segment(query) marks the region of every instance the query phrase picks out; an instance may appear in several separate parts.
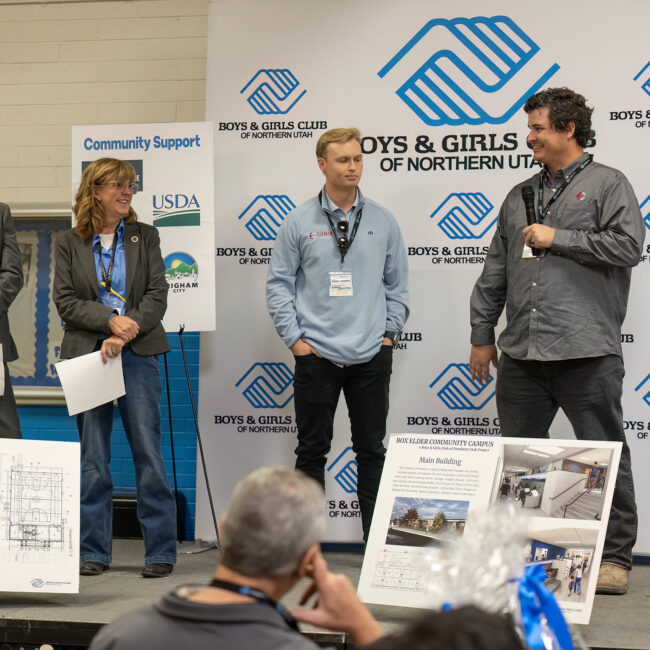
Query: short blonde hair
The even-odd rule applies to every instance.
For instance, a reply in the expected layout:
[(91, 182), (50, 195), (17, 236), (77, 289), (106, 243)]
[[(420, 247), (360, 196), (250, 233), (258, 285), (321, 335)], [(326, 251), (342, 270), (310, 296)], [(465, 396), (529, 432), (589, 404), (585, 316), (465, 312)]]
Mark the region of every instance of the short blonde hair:
[(317, 158), (325, 158), (328, 145), (331, 143), (346, 142), (350, 140), (355, 140), (361, 144), (361, 136), (360, 131), (356, 128), (337, 128), (326, 131), (322, 134), (319, 139), (316, 146), (316, 154)]
[[(133, 183), (136, 178), (136, 173), (134, 168), (130, 163), (113, 158), (100, 158), (90, 163), (83, 172), (79, 188), (76, 195), (73, 209), (75, 216), (77, 234), (84, 240), (89, 238), (94, 234), (101, 232), (105, 216), (102, 204), (94, 198), (93, 189), (94, 185), (101, 185), (111, 181), (116, 181), (120, 183)], [(123, 221), (130, 223), (137, 220), (137, 214), (131, 207), (127, 216)]]

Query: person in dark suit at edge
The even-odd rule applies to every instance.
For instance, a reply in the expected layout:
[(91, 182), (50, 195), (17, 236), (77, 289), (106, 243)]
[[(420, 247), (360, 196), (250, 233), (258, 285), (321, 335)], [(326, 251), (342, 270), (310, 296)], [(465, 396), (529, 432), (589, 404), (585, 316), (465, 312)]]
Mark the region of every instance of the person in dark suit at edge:
[(23, 278), (21, 257), (17, 242), (15, 230), (9, 206), (0, 202), (0, 344), (2, 348), (2, 361), (4, 372), (4, 392), (0, 397), (0, 438), (22, 438), (18, 415), (8, 367), (6, 363), (16, 360), (18, 356), (16, 347), (10, 332), (8, 314), (9, 308), (23, 286)]

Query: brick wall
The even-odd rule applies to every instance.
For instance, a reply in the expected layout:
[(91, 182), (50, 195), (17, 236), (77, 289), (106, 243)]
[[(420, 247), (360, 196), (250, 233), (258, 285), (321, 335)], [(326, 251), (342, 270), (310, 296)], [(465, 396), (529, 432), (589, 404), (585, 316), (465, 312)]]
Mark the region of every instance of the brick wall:
[[(90, 2), (78, 1), (10, 2), (0, 0), (0, 200), (15, 206), (26, 203), (71, 203), (70, 138), (72, 125), (200, 121), (205, 118), (205, 79), (208, 0), (142, 0)], [(168, 356), (178, 486), (188, 500), (187, 536), (194, 538), (196, 435), (177, 335), (169, 335), (172, 351)], [(64, 407), (23, 406), (18, 409), (26, 439), (77, 440), (76, 426)], [(115, 489), (134, 489), (132, 459), (117, 410), (112, 441), (112, 471)], [(198, 403), (199, 334), (191, 333), (184, 336), (194, 394)], [(163, 451), (171, 483), (172, 477), (167, 405), (163, 382)], [(164, 366), (161, 359), (161, 379), (164, 383)]]
[(201, 121), (205, 116), (205, 80), (208, 0), (134, 0), (126, 2), (47, 2), (40, 4), (0, 4), (0, 197), (5, 203), (71, 202), (70, 171), (70, 130), (72, 125), (130, 123)]

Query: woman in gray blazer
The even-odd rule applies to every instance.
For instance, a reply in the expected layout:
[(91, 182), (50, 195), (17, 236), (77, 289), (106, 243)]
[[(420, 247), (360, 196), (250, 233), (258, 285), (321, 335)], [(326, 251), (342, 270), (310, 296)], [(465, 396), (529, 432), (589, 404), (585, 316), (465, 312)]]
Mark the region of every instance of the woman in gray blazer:
[[(130, 202), (137, 189), (134, 166), (116, 159), (103, 158), (93, 162), (84, 170), (74, 206), (76, 227), (57, 236), (55, 260), (54, 300), (64, 325), (61, 360), (100, 350), (103, 361), (121, 354), (126, 394), (118, 400), (119, 411), (133, 456), (137, 495), (137, 513), (145, 543), (145, 566), (141, 575), (151, 578), (169, 576), (176, 561), (176, 507), (166, 474), (161, 453), (159, 354), (167, 352), (169, 347), (161, 321), (166, 309), (168, 287), (165, 277), (157, 229), (139, 222)], [(98, 575), (110, 567), (112, 535), (112, 481), (109, 467), (113, 406), (111, 402), (77, 415), (77, 423), (81, 444), (81, 575)]]

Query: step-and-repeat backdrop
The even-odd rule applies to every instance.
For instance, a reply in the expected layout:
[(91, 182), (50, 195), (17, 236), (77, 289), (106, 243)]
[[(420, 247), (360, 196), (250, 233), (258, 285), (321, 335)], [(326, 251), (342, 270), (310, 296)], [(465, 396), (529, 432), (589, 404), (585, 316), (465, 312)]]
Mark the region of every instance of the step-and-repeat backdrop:
[[(622, 8), (604, 0), (576, 3), (549, 0), (542, 9), (516, 1), (359, 0), (349, 3), (328, 0), (222, 1), (210, 5), (206, 111), (215, 128), (216, 284), (217, 332), (202, 335), (200, 419), (216, 510), (222, 510), (236, 481), (255, 467), (272, 463), (292, 464), (296, 437), (292, 384), (293, 358), (276, 335), (265, 306), (265, 279), (277, 231), (290, 209), (318, 193), (323, 181), (313, 151), (322, 131), (339, 126), (358, 126), (364, 137), (363, 193), (391, 209), (401, 225), (410, 260), (411, 317), (395, 354), (388, 428), (391, 432), (498, 435), (493, 381), (483, 388), (469, 379), (469, 298), (493, 234), (498, 208), (510, 187), (539, 170), (526, 144), (527, 117), (521, 109), (526, 97), (547, 86), (568, 86), (584, 94), (594, 109), (595, 159), (623, 171), (632, 182), (650, 230), (650, 182), (647, 159), (650, 130), (650, 72), (646, 28), (650, 12), (645, 0), (629, 0)], [(633, 456), (641, 526), (637, 552), (650, 553), (650, 517), (644, 504), (650, 481), (644, 467), (650, 456), (649, 236), (641, 264), (634, 271), (623, 345), (627, 369), (624, 398), (626, 429)], [(335, 438), (326, 468), (331, 540), (359, 540), (361, 530), (355, 490), (356, 466), (349, 445), (349, 425), (344, 406), (337, 413)], [(198, 476), (197, 537), (215, 538), (202, 478)], [(554, 425), (554, 436), (572, 437), (570, 424), (561, 416)]]

